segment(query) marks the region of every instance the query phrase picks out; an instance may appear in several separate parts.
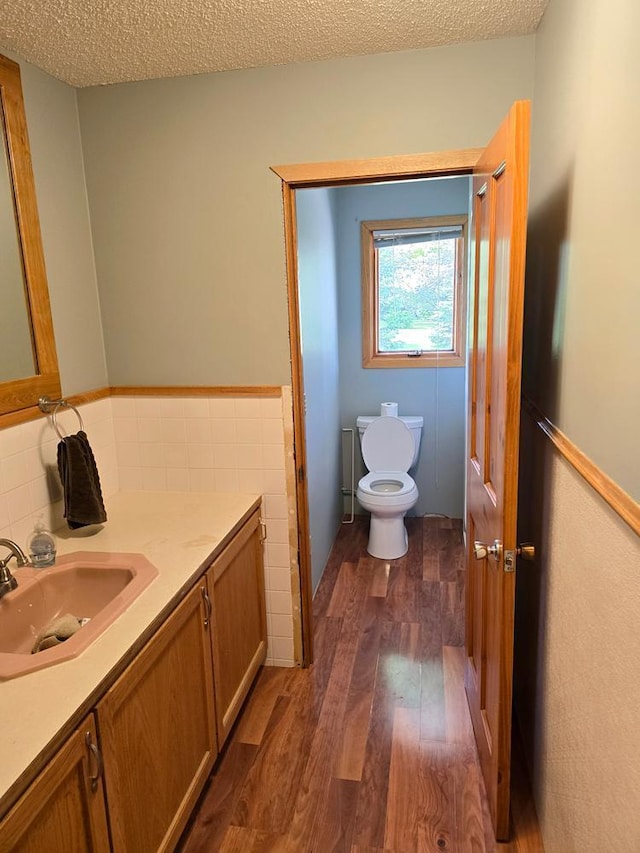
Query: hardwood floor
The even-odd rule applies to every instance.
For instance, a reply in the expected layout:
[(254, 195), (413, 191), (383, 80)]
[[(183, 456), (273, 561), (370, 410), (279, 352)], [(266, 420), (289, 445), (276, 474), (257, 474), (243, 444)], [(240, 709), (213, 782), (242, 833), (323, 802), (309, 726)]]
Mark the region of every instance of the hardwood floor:
[(514, 770), (513, 831), (510, 844), (494, 843), (463, 686), (464, 559), (460, 521), (436, 518), (408, 519), (409, 550), (405, 558), (385, 563), (366, 554), (367, 521), (358, 517), (355, 524), (341, 528), (314, 602), (315, 663), (309, 670), (267, 668), (262, 671), (239, 722), (201, 800), (197, 813), (181, 844), (182, 853), (276, 851), (286, 853), (398, 853), (467, 853), (536, 853), (543, 850), (522, 775)]

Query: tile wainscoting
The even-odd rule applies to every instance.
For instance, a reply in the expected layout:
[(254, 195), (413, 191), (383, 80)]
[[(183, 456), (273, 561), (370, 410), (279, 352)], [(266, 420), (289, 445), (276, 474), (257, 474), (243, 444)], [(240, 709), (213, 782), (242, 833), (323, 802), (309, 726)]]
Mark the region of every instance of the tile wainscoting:
[[(265, 550), (265, 581), (269, 641), (267, 664), (292, 667), (297, 659), (294, 644), (294, 614), (299, 612), (297, 586), (295, 503), (293, 468), (291, 390), (284, 386), (281, 396), (146, 396), (113, 396), (78, 406), (98, 465), (107, 512), (109, 496), (120, 490), (256, 493), (263, 495), (263, 513), (267, 527)], [(56, 460), (58, 437), (48, 416), (0, 430), (0, 537), (12, 538), (24, 547), (39, 515), (52, 530), (64, 525), (62, 495)], [(61, 409), (56, 420), (63, 435), (76, 432), (80, 426), (75, 412)]]

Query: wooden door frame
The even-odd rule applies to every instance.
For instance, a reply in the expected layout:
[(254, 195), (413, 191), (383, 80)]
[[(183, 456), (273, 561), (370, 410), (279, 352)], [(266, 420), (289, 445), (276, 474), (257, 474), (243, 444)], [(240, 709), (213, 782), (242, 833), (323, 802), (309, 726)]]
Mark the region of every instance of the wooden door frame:
[(295, 464), (298, 543), (298, 563), (300, 578), (302, 641), (302, 666), (309, 666), (313, 661), (311, 554), (309, 544), (309, 512), (307, 484), (303, 368), (299, 306), (297, 251), (297, 227), (295, 191), (301, 189), (336, 187), (340, 186), (471, 174), (484, 149), (480, 148), (366, 159), (271, 166), (271, 170), (282, 180), (290, 350), (292, 383), (294, 459)]

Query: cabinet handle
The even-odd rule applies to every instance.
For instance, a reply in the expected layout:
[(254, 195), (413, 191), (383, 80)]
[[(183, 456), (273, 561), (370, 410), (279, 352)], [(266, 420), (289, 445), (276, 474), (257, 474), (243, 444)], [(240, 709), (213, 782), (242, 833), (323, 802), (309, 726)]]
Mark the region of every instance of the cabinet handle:
[(201, 586), (201, 592), (202, 598), (205, 606), (205, 610), (204, 627), (208, 629), (210, 621), (212, 610), (212, 606), (210, 598), (208, 594), (206, 586)]
[(267, 541), (267, 526), (265, 521), (261, 518), (259, 519), (260, 533), (260, 543), (263, 544)]
[(92, 792), (95, 793), (98, 787), (98, 783), (103, 775), (103, 760), (101, 752), (97, 744), (93, 743), (91, 732), (86, 732), (85, 739), (85, 743), (91, 755), (95, 759), (96, 769), (95, 774), (89, 776)]

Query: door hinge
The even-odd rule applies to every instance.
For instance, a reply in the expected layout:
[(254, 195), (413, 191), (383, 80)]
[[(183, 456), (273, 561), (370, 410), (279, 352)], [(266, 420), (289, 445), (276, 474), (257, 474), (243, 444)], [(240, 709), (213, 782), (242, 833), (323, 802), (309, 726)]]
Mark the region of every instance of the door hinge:
[(300, 483), (304, 482), (305, 475), (304, 470), (304, 466), (300, 465), (298, 469), (298, 480)]

